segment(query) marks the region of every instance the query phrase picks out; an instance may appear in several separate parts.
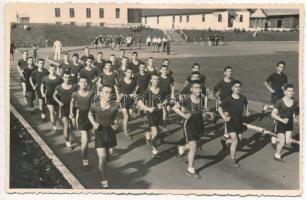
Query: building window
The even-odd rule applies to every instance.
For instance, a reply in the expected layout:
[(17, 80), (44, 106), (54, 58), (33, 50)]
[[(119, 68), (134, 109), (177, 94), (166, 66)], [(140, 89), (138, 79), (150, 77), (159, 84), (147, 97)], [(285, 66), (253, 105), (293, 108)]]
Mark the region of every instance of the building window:
[(147, 24), (147, 16), (145, 16), (145, 24)]
[(175, 16), (173, 16), (172, 22), (175, 23)]
[(243, 22), (243, 15), (240, 15), (239, 21), (242, 22)]
[(91, 22), (87, 22), (86, 25), (88, 27), (92, 25), (92, 23)]
[(277, 20), (277, 28), (282, 28), (282, 20)]
[(222, 22), (222, 15), (220, 13), (218, 16), (218, 22)]
[(182, 16), (180, 16), (179, 19), (180, 23), (182, 23)]
[(63, 23), (59, 22), (56, 22), (56, 25), (61, 25)]
[(74, 8), (70, 8), (69, 10), (70, 14), (70, 18), (74, 18), (75, 17), (75, 13)]
[(104, 18), (104, 8), (99, 8), (99, 16), (100, 18)]
[(76, 22), (70, 22), (71, 27), (72, 26), (75, 26), (76, 24)]
[(205, 14), (202, 14), (202, 22), (205, 22)]
[(91, 18), (91, 8), (86, 8), (86, 16), (87, 18)]
[(186, 17), (186, 21), (188, 24), (189, 20), (189, 15), (187, 15)]
[(58, 18), (60, 17), (60, 8), (55, 8), (55, 17)]
[(120, 18), (120, 8), (116, 8), (116, 18)]
[(159, 24), (159, 16), (157, 16), (157, 24)]

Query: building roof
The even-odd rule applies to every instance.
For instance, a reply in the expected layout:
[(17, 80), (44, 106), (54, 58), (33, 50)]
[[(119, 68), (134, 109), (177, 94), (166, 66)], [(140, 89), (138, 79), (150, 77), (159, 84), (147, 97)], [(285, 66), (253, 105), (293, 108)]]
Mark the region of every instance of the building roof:
[(275, 16), (290, 15), (299, 15), (299, 10), (297, 9), (263, 9), (263, 10), (266, 14), (268, 16)]
[(223, 11), (220, 9), (184, 9), (142, 9), (142, 16), (164, 16), (181, 15), (190, 15), (199, 14), (210, 13), (216, 11)]

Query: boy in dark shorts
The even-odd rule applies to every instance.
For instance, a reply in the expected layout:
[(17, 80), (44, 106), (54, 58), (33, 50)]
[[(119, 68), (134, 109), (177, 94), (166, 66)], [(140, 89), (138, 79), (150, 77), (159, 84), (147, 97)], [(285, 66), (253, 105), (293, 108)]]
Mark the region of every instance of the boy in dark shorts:
[(290, 144), (295, 141), (292, 137), (293, 127), (295, 115), (295, 113), (297, 110), (297, 102), (294, 98), (294, 86), (291, 84), (287, 84), (283, 86), (284, 88), (284, 94), (285, 96), (277, 101), (276, 102), (273, 110), (271, 114), (272, 118), (276, 121), (275, 124), (275, 130), (273, 130), (277, 133), (277, 137), (272, 137), (271, 140), (272, 144), (275, 145), (276, 149), (275, 156), (274, 154), (274, 159), (279, 162), (284, 162), (283, 158), (282, 160), (281, 152), (285, 144), (291, 145)]
[(79, 61), (79, 55), (77, 54), (73, 54), (72, 58), (73, 62), (71, 66), (71, 70), (70, 71), (71, 75), (71, 79), (74, 84), (77, 84), (78, 82), (79, 74), (81, 70), (83, 67), (83, 66)]
[(68, 71), (70, 74), (71, 69), (71, 65), (69, 57), (69, 54), (67, 53), (65, 53), (63, 57), (63, 61), (60, 64), (58, 68), (58, 73), (56, 73), (60, 76), (62, 76), (62, 74), (66, 71)]
[[(162, 65), (160, 71), (161, 73), (159, 79), (159, 86), (162, 94), (164, 95), (165, 99), (162, 100), (165, 101), (170, 102), (171, 99), (175, 99), (174, 92), (174, 80), (172, 76), (168, 74), (168, 66), (166, 65)], [(168, 116), (167, 105), (163, 105), (162, 107), (163, 113), (163, 131), (165, 132), (167, 131), (166, 124), (166, 120)]]
[(88, 114), (94, 93), (93, 90), (88, 90), (87, 83), (88, 85), (88, 81), (86, 77), (80, 77), (78, 83), (79, 89), (72, 94), (72, 96), (70, 104), (70, 119), (74, 118), (74, 114), (73, 110), (76, 104), (76, 108), (77, 110), (76, 115), (77, 127), (80, 132), (81, 136), (81, 154), (83, 166), (83, 170), (87, 171), (91, 168), (89, 168), (88, 155), (88, 144), (90, 141), (89, 131), (91, 130), (92, 126), (88, 118)]
[(28, 64), (23, 70), (23, 74), (26, 85), (26, 91), (27, 105), (30, 112), (34, 111), (34, 105), (35, 95), (34, 90), (31, 84), (30, 79), (32, 73), (36, 68), (36, 66), (34, 66), (34, 59), (33, 57), (29, 57), (28, 60)]
[(43, 60), (45, 59), (39, 59), (37, 63), (37, 69), (35, 69), (32, 73), (30, 78), (30, 82), (34, 91), (35, 91), (36, 97), (38, 100), (39, 105), (39, 109), (41, 112), (41, 119), (44, 120), (45, 120), (45, 104), (44, 100), (42, 96), (41, 89), (41, 85), (43, 77), (47, 76), (49, 74), (48, 70), (44, 68), (45, 61)]
[(80, 76), (85, 77), (87, 78), (88, 82), (88, 86), (90, 89), (95, 85), (98, 78), (98, 73), (97, 69), (92, 67), (92, 59), (89, 57), (88, 56), (85, 60), (85, 66), (80, 72)]
[[(226, 66), (224, 69), (224, 78), (220, 81), (217, 84), (214, 88), (214, 93), (216, 97), (216, 109), (217, 111), (219, 106), (227, 97), (231, 96), (232, 92), (232, 84), (234, 80), (232, 77), (232, 71), (233, 71), (231, 66)], [(229, 137), (227, 130), (227, 127), (225, 122), (224, 125), (224, 137), (227, 138)]]
[(101, 182), (102, 188), (108, 188), (109, 186), (107, 178), (107, 170), (106, 172), (107, 164), (107, 157), (111, 150), (113, 148), (117, 145), (117, 141), (113, 126), (114, 126), (114, 121), (116, 116), (117, 110), (116, 108), (111, 106), (110, 101), (112, 93), (112, 86), (102, 85), (99, 89), (98, 95), (93, 102), (89, 111), (88, 116), (91, 123), (95, 130), (95, 147), (99, 158), (98, 165), (100, 173), (101, 178)]
[(129, 118), (132, 114), (134, 101), (134, 97), (136, 96), (137, 86), (137, 82), (133, 79), (132, 78), (133, 74), (132, 69), (128, 67), (125, 72), (125, 77), (119, 81), (118, 86), (118, 92), (117, 96), (120, 100), (120, 104), (122, 109), (123, 117), (123, 130), (125, 135), (129, 138), (131, 138), (131, 137), (128, 133), (128, 122)]
[(18, 60), (17, 69), (20, 75), (20, 81), (22, 88), (24, 100), (27, 105), (26, 90), (26, 83), (23, 72), (24, 72), (24, 68), (28, 65), (28, 51), (23, 51), (22, 54), (22, 59), (20, 59)]
[(141, 62), (138, 58), (138, 54), (137, 52), (133, 52), (132, 55), (132, 60), (129, 64), (129, 67), (133, 70), (133, 74), (134, 74), (138, 73), (140, 62)]
[(276, 102), (284, 96), (283, 87), (286, 83), (287, 85), (288, 80), (287, 76), (283, 73), (285, 69), (285, 62), (281, 61), (277, 63), (276, 72), (271, 74), (269, 76), (264, 84), (271, 94), (271, 97), (272, 105), (263, 105), (262, 111), (264, 112), (269, 109), (273, 109), (274, 106)]
[(231, 155), (230, 165), (234, 167), (238, 167), (240, 166), (236, 159), (236, 151), (241, 135), (244, 130), (243, 123), (243, 114), (245, 114), (245, 116), (249, 116), (248, 107), (248, 103), (247, 98), (240, 94), (241, 85), (241, 81), (235, 80), (232, 84), (232, 95), (224, 99), (218, 109), (220, 115), (227, 125), (227, 129), (229, 136), (230, 137), (226, 140), (221, 140), (221, 141), (223, 148), (227, 148), (225, 147), (230, 144), (230, 157)]
[(158, 127), (162, 124), (162, 119), (163, 111), (162, 113), (163, 96), (161, 92), (161, 90), (159, 86), (159, 75), (155, 74), (152, 74), (150, 78), (150, 86), (144, 93), (142, 97), (138, 99), (138, 106), (143, 110), (147, 112), (147, 116), (149, 125), (150, 127), (150, 131), (146, 132), (145, 137), (146, 141), (151, 144), (152, 148), (152, 152), (153, 156), (155, 156), (159, 153), (157, 149), (157, 141), (159, 133)]
[(178, 152), (181, 157), (186, 152), (184, 151), (189, 151), (188, 156), (188, 167), (186, 171), (186, 174), (195, 178), (200, 178), (200, 176), (195, 170), (194, 166), (195, 154), (196, 156), (197, 143), (200, 139), (200, 138), (204, 131), (202, 114), (205, 110), (204, 105), (204, 100), (202, 97), (202, 86), (201, 81), (197, 80), (191, 81), (191, 95), (187, 98), (180, 102), (180, 104), (177, 103), (174, 108), (174, 111), (179, 115), (185, 119), (184, 124), (183, 130), (186, 143), (178, 146)]
[(104, 71), (103, 70), (105, 64), (105, 60), (103, 58), (103, 54), (102, 52), (98, 52), (96, 61), (92, 64), (94, 65), (98, 72), (98, 74), (100, 74)]
[[(203, 83), (201, 84), (205, 84), (206, 78), (206, 76), (200, 73), (200, 65), (198, 63), (194, 63), (192, 67), (192, 73), (195, 72), (199, 72), (200, 76), (200, 81)], [(186, 85), (187, 85), (191, 78), (192, 74), (186, 78), (185, 86)]]
[(57, 75), (56, 74), (57, 67), (55, 65), (51, 64), (49, 66), (49, 75), (43, 77), (41, 85), (41, 93), (43, 98), (45, 98), (45, 102), (49, 111), (50, 116), (50, 120), (53, 126), (53, 130), (56, 132), (57, 132), (56, 121), (55, 110), (55, 106), (57, 106), (57, 102), (53, 99), (53, 95), (56, 87), (62, 83), (62, 78)]
[(54, 100), (58, 103), (59, 107), (59, 118), (61, 118), (63, 123), (63, 132), (65, 139), (67, 148), (72, 148), (71, 144), (69, 130), (69, 122), (70, 106), (70, 102), (72, 97), (72, 93), (76, 91), (77, 89), (76, 85), (73, 85), (70, 80), (71, 76), (69, 72), (70, 71), (64, 71), (63, 75), (62, 73), (63, 82), (62, 84), (57, 86), (53, 95)]
[(116, 93), (114, 94), (118, 94), (118, 87), (117, 89), (118, 82), (117, 75), (113, 70), (113, 69), (112, 65), (110, 61), (106, 61), (105, 66), (102, 73), (99, 76), (97, 83), (97, 88), (104, 85), (108, 85), (112, 86), (112, 91)]

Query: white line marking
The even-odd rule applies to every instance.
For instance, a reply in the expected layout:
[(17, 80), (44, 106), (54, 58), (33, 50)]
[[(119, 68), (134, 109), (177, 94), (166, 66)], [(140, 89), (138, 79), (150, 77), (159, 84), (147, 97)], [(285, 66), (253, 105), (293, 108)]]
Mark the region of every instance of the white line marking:
[(20, 122), (26, 129), (33, 138), (42, 149), (49, 159), (51, 159), (54, 165), (60, 172), (72, 187), (72, 189), (85, 189), (84, 187), (76, 178), (66, 167), (54, 153), (39, 135), (23, 117), (15, 108), (13, 105), (10, 105), (10, 110)]

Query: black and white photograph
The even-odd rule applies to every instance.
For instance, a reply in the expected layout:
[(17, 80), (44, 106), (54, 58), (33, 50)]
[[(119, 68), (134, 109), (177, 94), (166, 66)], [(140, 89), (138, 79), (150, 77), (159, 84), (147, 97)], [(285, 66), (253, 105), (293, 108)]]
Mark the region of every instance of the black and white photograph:
[(7, 78), (7, 100), (6, 161), (6, 191), (11, 192), (37, 192), (64, 193), (84, 192), (142, 194), (219, 194), (300, 196), (303, 190), (303, 90), (302, 77), (303, 73), (304, 9), (303, 4), (171, 4), (101, 2), (97, 3), (75, 2), (55, 3), (25, 3), (17, 2), (5, 4), (5, 74)]

